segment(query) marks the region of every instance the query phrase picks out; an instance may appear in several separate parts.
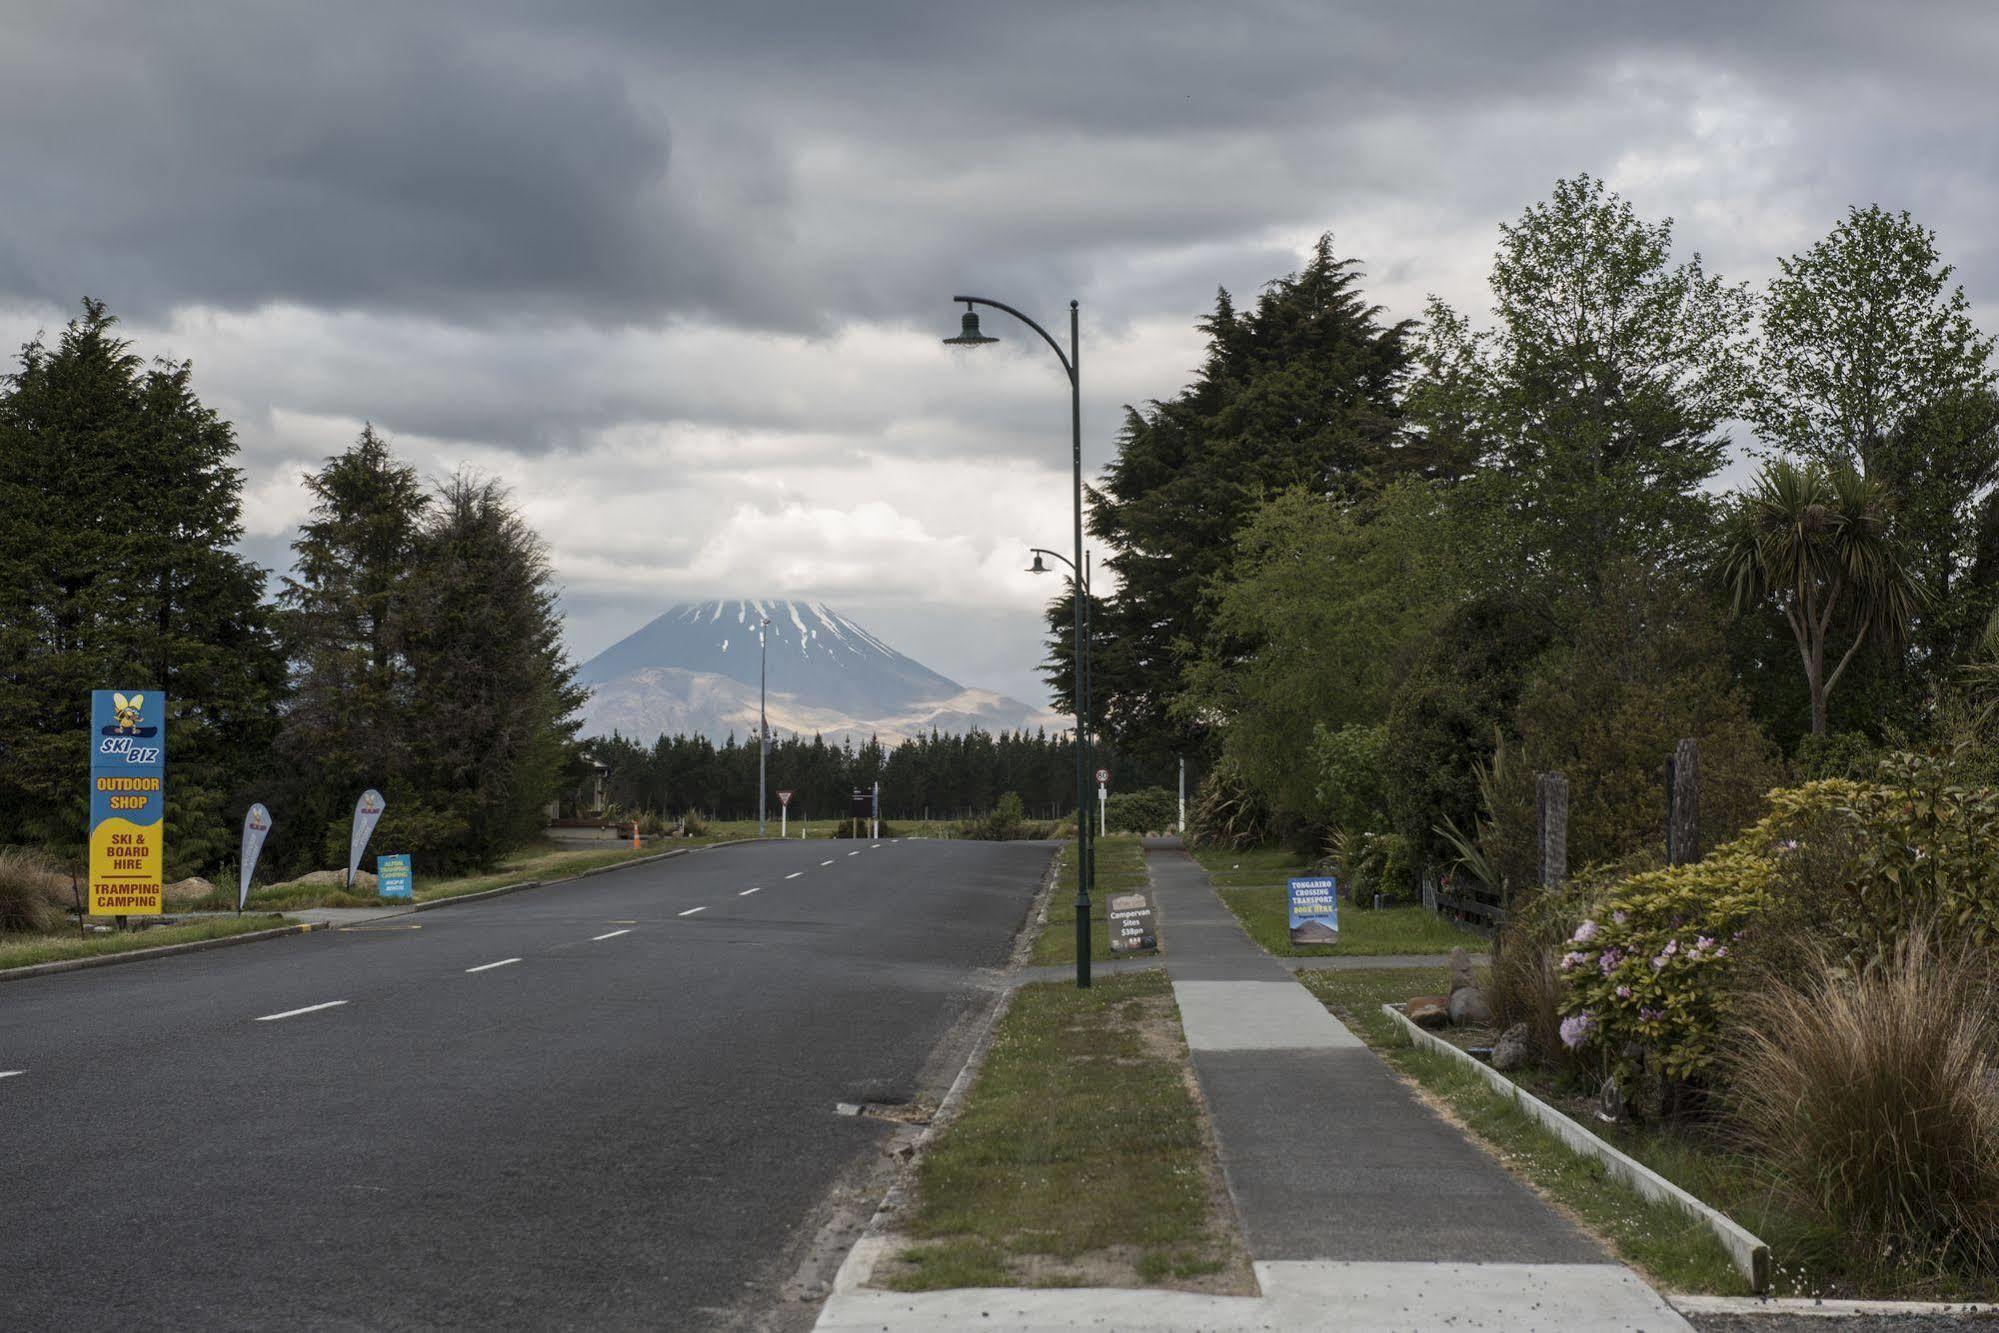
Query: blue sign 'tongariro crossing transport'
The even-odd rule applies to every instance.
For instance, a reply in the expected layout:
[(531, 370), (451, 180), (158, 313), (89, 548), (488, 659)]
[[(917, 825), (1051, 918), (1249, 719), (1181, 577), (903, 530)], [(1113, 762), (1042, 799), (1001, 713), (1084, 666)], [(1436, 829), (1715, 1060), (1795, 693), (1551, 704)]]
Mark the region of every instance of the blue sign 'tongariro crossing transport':
[(1337, 885), (1335, 877), (1292, 878), (1288, 882), (1288, 914), (1290, 941), (1294, 946), (1312, 944), (1327, 945), (1337, 943), (1339, 939)]

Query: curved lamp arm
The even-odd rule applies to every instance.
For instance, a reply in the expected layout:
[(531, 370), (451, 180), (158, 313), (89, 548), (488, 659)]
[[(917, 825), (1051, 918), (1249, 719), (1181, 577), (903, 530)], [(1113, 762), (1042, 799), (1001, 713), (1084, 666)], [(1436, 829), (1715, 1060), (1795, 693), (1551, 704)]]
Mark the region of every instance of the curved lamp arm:
[(954, 295), (950, 300), (964, 303), (969, 307), (973, 305), (984, 305), (1007, 313), (1028, 326), (1038, 333), (1056, 354), (1073, 385), (1077, 380), (1076, 369), (1057, 341), (1037, 322), (1016, 308), (993, 299), (966, 295)]

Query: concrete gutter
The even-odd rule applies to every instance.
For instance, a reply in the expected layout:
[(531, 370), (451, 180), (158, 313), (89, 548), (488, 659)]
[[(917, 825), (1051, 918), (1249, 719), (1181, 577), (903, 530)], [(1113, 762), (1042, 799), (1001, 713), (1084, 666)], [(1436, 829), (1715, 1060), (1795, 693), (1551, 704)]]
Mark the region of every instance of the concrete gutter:
[(227, 936), (55, 961), (0, 970), (0, 982), (74, 971), (94, 967), (137, 962), (178, 954), (196, 952), (326, 929), (326, 923), (298, 923), (285, 926)]
[(1725, 1215), (1577, 1124), (1574, 1120), (1530, 1094), (1490, 1066), (1456, 1046), (1419, 1027), (1394, 1005), (1382, 1004), (1382, 1011), (1400, 1024), (1415, 1045), (1438, 1052), (1476, 1072), (1490, 1086), (1563, 1141), (1573, 1152), (1600, 1160), (1611, 1175), (1646, 1199), (1675, 1206), (1711, 1231), (1756, 1293), (1768, 1292), (1772, 1263), (1768, 1245)]
[(1773, 1316), (1795, 1318), (1880, 1318), (1978, 1316), (1999, 1315), (1999, 1304), (1927, 1302), (1922, 1301), (1739, 1297), (1686, 1294), (1666, 1294), (1666, 1301), (1684, 1314), (1740, 1316)]

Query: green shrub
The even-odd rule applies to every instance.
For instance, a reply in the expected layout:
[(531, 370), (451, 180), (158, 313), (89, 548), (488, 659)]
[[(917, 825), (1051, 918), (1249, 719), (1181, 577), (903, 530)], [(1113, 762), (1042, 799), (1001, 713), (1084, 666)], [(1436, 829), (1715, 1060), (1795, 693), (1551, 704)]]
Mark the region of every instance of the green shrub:
[(1598, 1053), (1626, 1087), (1642, 1059), (1667, 1080), (1705, 1084), (1710, 1078), (1746, 954), (1759, 975), (1782, 983), (1825, 951), (1858, 976), (1885, 966), (1915, 931), (1932, 924), (1981, 949), (1999, 943), (1999, 792), (1951, 784), (1946, 765), (1936, 756), (1903, 753), (1883, 762), (1877, 783), (1827, 779), (1769, 793), (1769, 815), (1697, 864), (1645, 871), (1617, 879), (1601, 892), (1569, 940), (1560, 965), (1564, 983), (1562, 1038), (1570, 1048)]
[(1041, 839), (1049, 836), (1049, 827), (1044, 824), (1026, 821), (1023, 802), (1016, 793), (1009, 792), (1000, 797), (993, 812), (983, 819), (961, 821), (956, 828), (956, 836), (963, 839), (1000, 841)]
[(1190, 807), (1187, 832), (1191, 845), (1241, 850), (1269, 841), (1273, 825), (1272, 814), (1266, 802), (1250, 784), (1239, 763), (1225, 755), (1201, 781)]
[(1999, 1028), (1990, 959), (1965, 941), (1939, 948), (1935, 930), (1918, 924), (1873, 974), (1856, 979), (1840, 955), (1826, 951), (1798, 984), (1775, 983), (1746, 996), (1725, 1057), (1731, 1092), (1726, 1104), (1746, 1147), (1766, 1164), (1779, 1188), (1841, 1238), (1857, 1271), (1879, 1270), (1897, 1286), (1937, 1278), (1950, 1287), (1968, 1278), (1990, 1290), (1999, 1262)]
[(1335, 828), (1371, 831), (1387, 827), (1388, 813), (1381, 769), (1388, 750), (1388, 727), (1384, 724), (1369, 726), (1350, 725), (1335, 729), (1318, 724), (1309, 756), (1318, 774), (1316, 795), (1321, 815)]
[(1806, 733), (1799, 742), (1795, 757), (1795, 768), (1799, 777), (1807, 781), (1829, 778), (1863, 779), (1873, 772), (1879, 758), (1879, 748), (1863, 734), (1849, 731), (1822, 734)]
[(1677, 1082), (1705, 1082), (1714, 1063), (1730, 996), (1729, 975), (1738, 939), (1768, 905), (1775, 864), (1745, 840), (1717, 850), (1702, 862), (1642, 872), (1616, 882), (1574, 931), (1558, 967), (1565, 986), (1560, 1038), (1569, 1049), (1598, 1051), (1624, 1088), (1635, 1087), (1638, 1052), (1650, 1056), (1659, 1075)]
[(63, 922), (63, 908), (73, 902), (69, 877), (59, 874), (41, 853), (23, 847), (0, 847), (0, 932), (38, 932), (51, 929)]
[(1132, 792), (1112, 794), (1105, 803), (1105, 822), (1108, 829), (1114, 832), (1147, 833), (1162, 832), (1173, 827), (1178, 817), (1178, 802), (1174, 793), (1159, 786)]

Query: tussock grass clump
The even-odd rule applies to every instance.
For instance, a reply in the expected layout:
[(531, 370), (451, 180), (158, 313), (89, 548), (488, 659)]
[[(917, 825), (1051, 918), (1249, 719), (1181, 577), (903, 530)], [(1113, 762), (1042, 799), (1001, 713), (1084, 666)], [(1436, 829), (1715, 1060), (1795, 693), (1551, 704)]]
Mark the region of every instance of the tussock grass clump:
[(63, 923), (63, 906), (71, 900), (69, 878), (58, 873), (42, 854), (25, 847), (0, 847), (0, 932), (26, 933), (47, 931)]
[(1913, 931), (1882, 966), (1858, 977), (1832, 953), (1818, 955), (1797, 981), (1768, 981), (1745, 996), (1727, 1057), (1732, 1116), (1747, 1148), (1766, 1163), (1776, 1187), (1821, 1219), (1846, 1249), (1854, 1270), (1874, 1272), (1894, 1287), (1957, 1286), (1965, 1279), (1989, 1288), (1999, 1272), (1999, 1015), (1991, 961), (1967, 944), (1942, 944), (1934, 927)]

